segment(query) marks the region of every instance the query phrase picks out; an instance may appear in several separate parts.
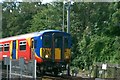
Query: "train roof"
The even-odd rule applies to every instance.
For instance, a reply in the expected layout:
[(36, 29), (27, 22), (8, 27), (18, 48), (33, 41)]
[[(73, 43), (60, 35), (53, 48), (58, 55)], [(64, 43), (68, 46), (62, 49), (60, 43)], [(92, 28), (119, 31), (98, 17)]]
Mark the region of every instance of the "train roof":
[(12, 40), (20, 39), (24, 38), (22, 39), (27, 38), (39, 36), (47, 32), (61, 32), (63, 31), (55, 30), (42, 30), (44, 31), (30, 33), (26, 34), (24, 34), (16, 36), (9, 37), (0, 39), (0, 42)]

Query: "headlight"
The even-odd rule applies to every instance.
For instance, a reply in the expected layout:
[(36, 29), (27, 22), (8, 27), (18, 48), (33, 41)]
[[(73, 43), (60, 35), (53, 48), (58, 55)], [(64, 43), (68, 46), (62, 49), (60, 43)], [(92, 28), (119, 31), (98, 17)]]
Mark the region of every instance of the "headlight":
[(67, 59), (69, 59), (69, 56), (64, 57)]
[(45, 58), (48, 58), (49, 57), (47, 53), (45, 56)]

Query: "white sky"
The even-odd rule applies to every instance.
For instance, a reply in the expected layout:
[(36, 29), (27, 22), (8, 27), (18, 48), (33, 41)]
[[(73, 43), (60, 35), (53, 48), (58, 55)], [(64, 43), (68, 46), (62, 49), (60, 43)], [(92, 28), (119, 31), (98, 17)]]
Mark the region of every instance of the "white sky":
[(3, 1), (1, 0), (0, 0), (1, 3)]
[[(6, 1), (7, 3), (7, 1), (10, 2), (16, 1), (21, 2), (26, 1), (24, 2), (34, 1), (32, 2), (37, 2), (42, 1), (42, 4), (49, 3), (53, 1), (54, 2), (59, 1), (63, 2), (61, 1), (67, 1), (67, 0), (6, 0)], [(120, 0), (69, 0), (68, 1), (79, 2), (116, 2), (120, 1)], [(0, 0), (0, 3), (4, 1), (5, 1), (5, 0)]]
[(43, 4), (48, 3), (54, 1), (52, 0), (43, 0), (42, 2)]
[[(37, 2), (37, 1), (42, 1), (43, 4), (52, 2), (52, 1), (55, 1), (55, 0), (35, 0)], [(6, 0), (6, 1), (11, 2), (14, 1), (14, 0)], [(23, 0), (15, 0), (19, 2), (23, 2)], [(2, 2), (5, 1), (5, 0), (0, 0), (0, 2)], [(29, 2), (29, 0), (26, 0), (27, 2)], [(24, 1), (25, 1), (25, 0)], [(30, 0), (31, 1), (31, 0)], [(34, 1), (33, 2), (34, 2)]]

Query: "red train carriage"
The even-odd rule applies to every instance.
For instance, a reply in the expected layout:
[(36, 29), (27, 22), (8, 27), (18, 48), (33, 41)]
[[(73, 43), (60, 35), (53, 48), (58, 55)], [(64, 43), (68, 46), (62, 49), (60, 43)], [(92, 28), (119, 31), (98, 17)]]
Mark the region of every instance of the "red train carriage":
[(11, 37), (0, 39), (0, 56), (1, 54), (0, 58), (1, 60), (5, 57), (10, 57), (10, 59), (18, 59), (22, 57), (26, 60), (30, 60), (31, 58), (31, 43), (32, 45), (31, 41), (31, 37), (32, 37), (34, 33), (32, 33), (28, 34), (22, 35)]

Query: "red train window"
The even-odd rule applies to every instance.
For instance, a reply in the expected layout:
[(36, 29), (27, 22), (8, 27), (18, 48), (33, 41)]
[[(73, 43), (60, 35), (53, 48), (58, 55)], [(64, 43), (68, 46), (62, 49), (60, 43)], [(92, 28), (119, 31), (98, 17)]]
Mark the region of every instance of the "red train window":
[(4, 51), (9, 51), (9, 43), (5, 43), (4, 46)]
[(26, 50), (26, 41), (20, 41), (20, 50)]

